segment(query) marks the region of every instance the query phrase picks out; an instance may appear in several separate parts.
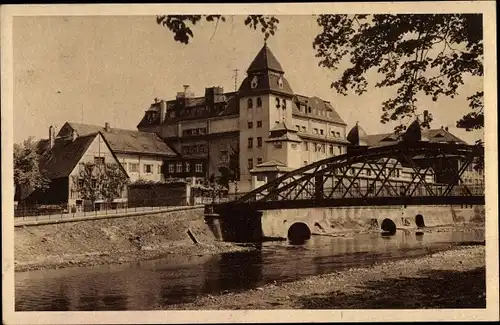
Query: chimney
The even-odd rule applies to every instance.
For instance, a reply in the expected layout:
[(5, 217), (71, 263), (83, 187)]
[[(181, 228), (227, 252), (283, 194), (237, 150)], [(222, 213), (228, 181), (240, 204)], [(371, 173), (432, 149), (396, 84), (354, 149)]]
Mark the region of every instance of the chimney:
[(183, 85), (184, 89), (184, 93), (187, 93), (189, 90), (190, 86), (188, 85)]
[(110, 132), (111, 128), (110, 129), (110, 124), (107, 122), (105, 122), (105, 128), (104, 128), (106, 132)]
[(445, 130), (446, 131), (448, 132), (448, 127), (446, 125)]
[(160, 124), (164, 122), (165, 121), (167, 108), (166, 102), (165, 100), (161, 100), (160, 103)]
[(53, 126), (51, 125), (49, 128), (49, 143), (51, 149), (54, 146), (55, 142), (55, 131)]

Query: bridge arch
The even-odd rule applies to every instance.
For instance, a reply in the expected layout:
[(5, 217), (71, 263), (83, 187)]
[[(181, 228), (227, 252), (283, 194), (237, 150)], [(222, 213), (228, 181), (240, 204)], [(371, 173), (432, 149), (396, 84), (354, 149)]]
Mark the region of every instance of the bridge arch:
[(394, 221), (388, 218), (387, 218), (382, 221), (381, 226), (382, 231), (386, 234), (391, 235), (395, 234), (397, 229), (396, 225)]
[(311, 230), (307, 224), (303, 222), (295, 222), (288, 228), (287, 237), (291, 242), (303, 242), (311, 238), (312, 233)]
[(425, 226), (425, 222), (424, 218), (422, 214), (417, 214), (415, 218), (415, 223), (418, 228), (426, 227)]

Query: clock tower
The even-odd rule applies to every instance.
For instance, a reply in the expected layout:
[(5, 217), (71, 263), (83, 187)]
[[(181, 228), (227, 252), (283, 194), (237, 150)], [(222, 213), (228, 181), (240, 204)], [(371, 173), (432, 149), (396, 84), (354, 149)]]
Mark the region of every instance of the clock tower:
[(251, 170), (268, 160), (269, 150), (265, 147), (270, 144), (265, 140), (269, 139), (271, 130), (284, 123), (292, 124), (292, 99), (294, 95), (290, 85), (286, 79), (283, 68), (270, 49), (265, 43), (248, 68), (246, 77), (242, 82), (238, 91), (239, 100), (240, 144), (240, 188), (242, 192), (251, 190)]

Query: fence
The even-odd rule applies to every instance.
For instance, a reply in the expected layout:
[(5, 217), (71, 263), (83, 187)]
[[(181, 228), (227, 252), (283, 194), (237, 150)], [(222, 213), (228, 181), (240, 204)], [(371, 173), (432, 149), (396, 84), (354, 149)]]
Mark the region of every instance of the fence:
[(23, 219), (27, 220), (32, 217), (35, 220), (41, 219), (45, 220), (54, 218), (72, 218), (90, 216), (125, 213), (132, 212), (156, 211), (170, 207), (185, 206), (188, 204), (172, 204), (180, 201), (169, 198), (165, 199), (151, 199), (119, 203), (98, 203), (91, 205), (63, 205), (18, 207), (14, 209), (14, 215), (16, 219)]
[(82, 205), (42, 205), (18, 207), (14, 208), (14, 215), (17, 220), (44, 220), (61, 219), (103, 215), (137, 212), (158, 211), (169, 207), (188, 206), (200, 205), (214, 203), (232, 201), (247, 193), (235, 193), (221, 197), (192, 197), (188, 199), (185, 197), (173, 197), (157, 199), (150, 198), (146, 199), (123, 202), (99, 203)]

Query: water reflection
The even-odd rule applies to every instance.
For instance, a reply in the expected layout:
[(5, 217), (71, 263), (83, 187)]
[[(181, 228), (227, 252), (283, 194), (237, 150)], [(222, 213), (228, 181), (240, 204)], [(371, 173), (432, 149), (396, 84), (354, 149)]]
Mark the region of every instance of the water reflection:
[(287, 242), (270, 242), (258, 245), (258, 250), (252, 252), (223, 254), (212, 257), (180, 257), (135, 263), (127, 265), (92, 268), (79, 268), (16, 273), (16, 310), (147, 310), (158, 304), (163, 305), (191, 301), (201, 294), (244, 290), (256, 287), (268, 282), (293, 280), (309, 275), (331, 272), (340, 268), (373, 263), (378, 261), (425, 254), (429, 250), (438, 249), (452, 243), (468, 241), (484, 241), (484, 231), (427, 233), (399, 230), (391, 236), (382, 236), (378, 234), (367, 234), (355, 236), (351, 238), (320, 236), (314, 236), (300, 245), (292, 245)]

